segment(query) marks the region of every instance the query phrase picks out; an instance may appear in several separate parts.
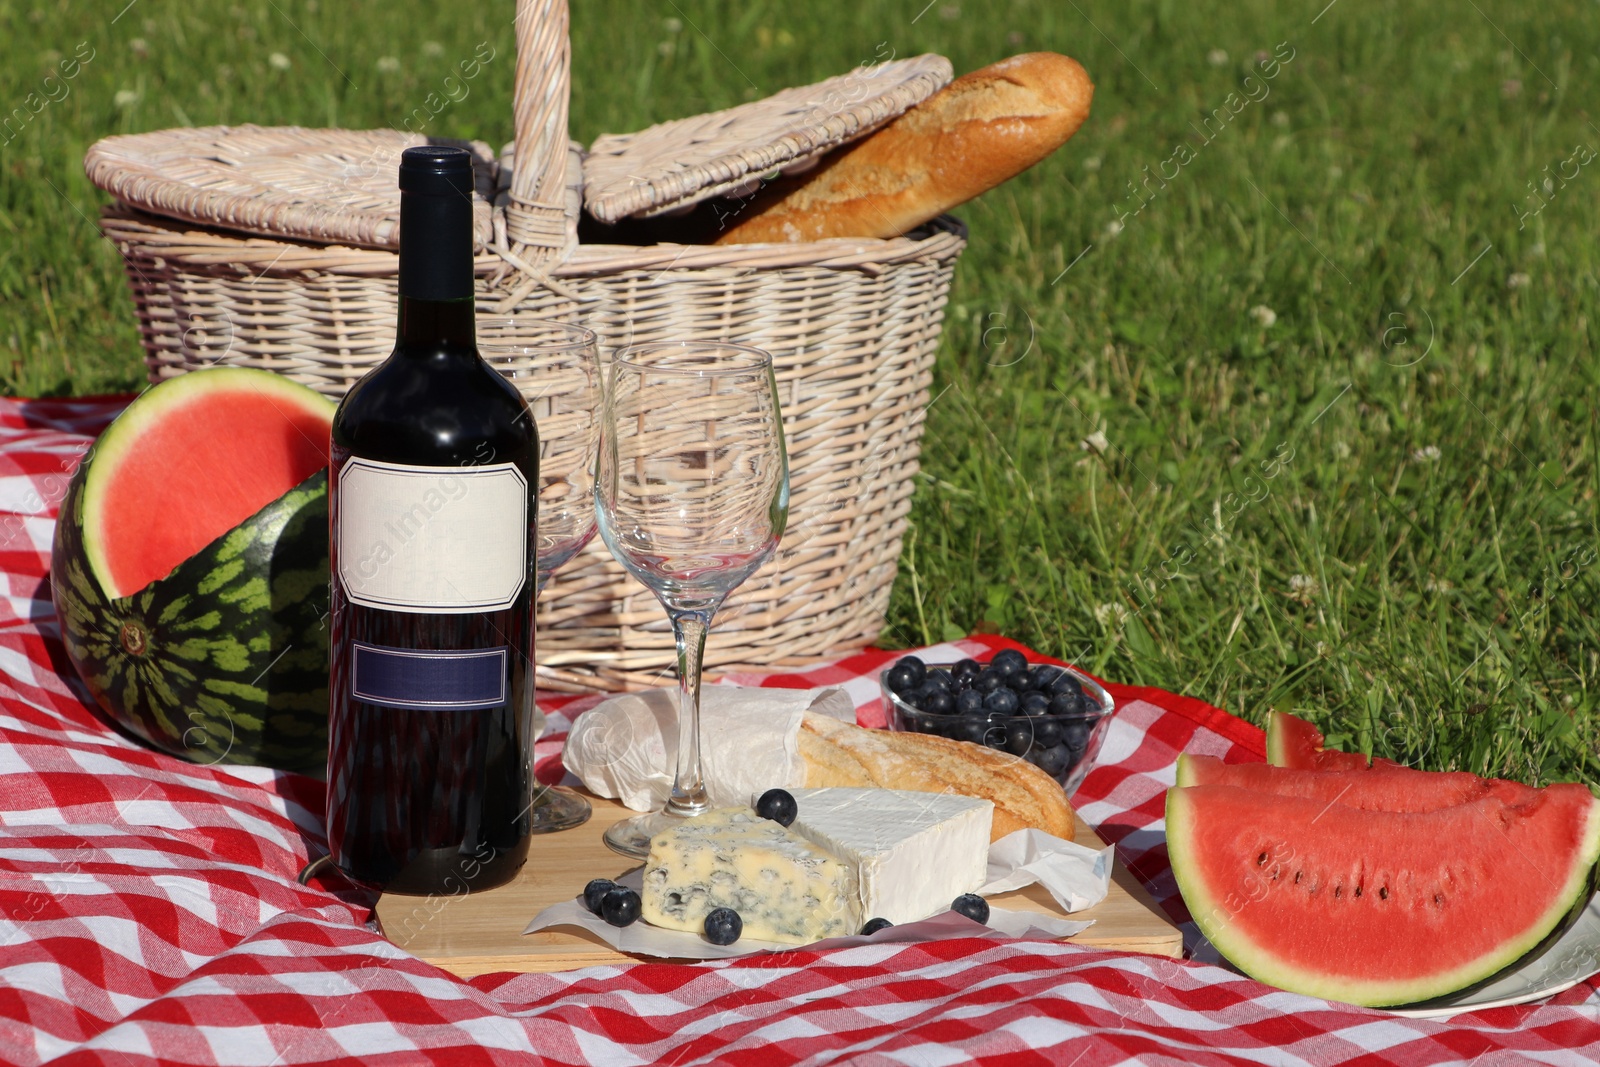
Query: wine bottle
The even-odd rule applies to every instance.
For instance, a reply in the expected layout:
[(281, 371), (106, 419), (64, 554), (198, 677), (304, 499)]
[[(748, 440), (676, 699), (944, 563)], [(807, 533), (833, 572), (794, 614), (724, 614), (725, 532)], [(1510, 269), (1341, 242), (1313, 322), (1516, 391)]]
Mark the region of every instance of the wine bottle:
[(527, 405), (515, 388), (481, 359), (475, 345), (470, 155), (463, 149), (425, 145), (404, 150), (400, 166), (401, 207), (398, 340), (391, 355), (352, 387), (334, 415), (330, 468), (331, 657), (327, 829), (332, 861), (356, 883), (407, 894), (458, 894), (500, 885), (512, 877), (528, 855), (532, 751), (537, 433)]

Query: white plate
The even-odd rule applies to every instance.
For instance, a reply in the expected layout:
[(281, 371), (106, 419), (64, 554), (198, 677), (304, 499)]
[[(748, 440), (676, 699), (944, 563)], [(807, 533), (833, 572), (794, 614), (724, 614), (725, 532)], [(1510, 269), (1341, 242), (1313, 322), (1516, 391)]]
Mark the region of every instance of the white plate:
[(1595, 893), (1581, 915), (1562, 936), (1542, 951), (1523, 959), (1517, 967), (1489, 983), (1463, 992), (1405, 1007), (1386, 1009), (1394, 1014), (1415, 1018), (1443, 1017), (1479, 1010), (1527, 1003), (1557, 994), (1600, 972), (1600, 893)]

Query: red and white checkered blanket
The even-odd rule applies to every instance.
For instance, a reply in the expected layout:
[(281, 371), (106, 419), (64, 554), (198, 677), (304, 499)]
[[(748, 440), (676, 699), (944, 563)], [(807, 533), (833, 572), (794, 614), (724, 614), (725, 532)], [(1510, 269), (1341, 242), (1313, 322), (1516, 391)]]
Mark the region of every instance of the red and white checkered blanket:
[[(46, 582), (54, 514), (81, 452), (126, 400), (0, 401), (0, 1029), (0, 1059), (13, 1063), (214, 1064), (378, 1063), (743, 1064), (1163, 1063), (1600, 1063), (1600, 982), (1592, 980), (1542, 1005), (1487, 1010), (1442, 1022), (1412, 1020), (1281, 992), (1216, 966), (1040, 942), (982, 938), (807, 952), (695, 965), (642, 964), (545, 975), (498, 974), (463, 982), (391, 946), (366, 926), (372, 901), (297, 886), (297, 870), (322, 850), (322, 785), (300, 776), (192, 765), (127, 741), (90, 710), (61, 646)], [(1217, 709), (1158, 690), (1112, 686), (1119, 708), (1100, 759), (1075, 798), (1082, 813), (1177, 920), (1188, 921), (1167, 868), (1162, 799), (1181, 749), (1242, 761), (1262, 758), (1261, 732)], [(881, 722), (874, 674), (892, 655), (870, 651), (805, 673), (740, 682), (790, 686), (842, 684), (855, 696), (864, 723)], [(560, 776), (559, 751), (568, 724), (593, 699), (552, 699), (551, 734), (538, 744), (541, 778)], [(1001, 639), (980, 636), (960, 644), (967, 653), (1011, 646)]]

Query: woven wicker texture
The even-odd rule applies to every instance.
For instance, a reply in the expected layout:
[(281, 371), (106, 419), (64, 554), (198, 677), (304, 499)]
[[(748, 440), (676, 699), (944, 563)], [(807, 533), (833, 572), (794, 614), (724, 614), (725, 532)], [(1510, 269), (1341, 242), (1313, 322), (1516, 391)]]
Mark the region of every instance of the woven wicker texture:
[(85, 172), (92, 182), (121, 201), (161, 215), (250, 233), (383, 248), (399, 247), (398, 163), (405, 147), (443, 142), (467, 148), (478, 158), (474, 215), (479, 245), (488, 245), (493, 239), (491, 207), (497, 167), (490, 147), (477, 142), (445, 140), (392, 130), (361, 131), (244, 125), (176, 129), (104, 138), (89, 148), (85, 158)]
[[(735, 592), (714, 627), (706, 658), (708, 671), (796, 666), (873, 642), (883, 625), (917, 465), (927, 391), (951, 275), (966, 238), (958, 223), (945, 218), (908, 237), (774, 245), (698, 246), (575, 246), (571, 226), (580, 178), (565, 136), (569, 62), (565, 0), (518, 0), (514, 168), (500, 167), (488, 240), (476, 260), (480, 312), (581, 322), (597, 332), (604, 353), (628, 343), (691, 339), (758, 345), (774, 354), (792, 470), (790, 522), (776, 557)], [(375, 145), (400, 150), (393, 132), (304, 131), (299, 153), (324, 153), (324, 200), (315, 183), (269, 187), (283, 213), (261, 204), (248, 219), (199, 213), (135, 191), (211, 152), (228, 159), (234, 141), (209, 147), (183, 130), (168, 132), (170, 161), (154, 174), (146, 156), (119, 170), (114, 140), (91, 151), (91, 178), (116, 196), (151, 207), (155, 215), (115, 204), (103, 213), (102, 228), (124, 255), (152, 381), (222, 363), (280, 372), (336, 398), (391, 351), (396, 328), (397, 256), (380, 242), (383, 188), (328, 183), (336, 161), (369, 159)], [(671, 677), (675, 659), (671, 630), (658, 602), (595, 542), (554, 577), (539, 604), (539, 685), (576, 691), (656, 685)], [(367, 224), (346, 220), (355, 236), (318, 242), (306, 219), (364, 213)], [(947, 62), (927, 76), (926, 96), (950, 77)], [(280, 239), (240, 235), (257, 224)]]
[(632, 134), (602, 136), (594, 142), (585, 161), (585, 206), (594, 217), (610, 224), (630, 215), (667, 211), (735, 190), (766, 173), (805, 160), (861, 136), (927, 98), (951, 80), (952, 66), (946, 58), (932, 54), (871, 65), (811, 85), (787, 89), (767, 98), (725, 110), (663, 123)]

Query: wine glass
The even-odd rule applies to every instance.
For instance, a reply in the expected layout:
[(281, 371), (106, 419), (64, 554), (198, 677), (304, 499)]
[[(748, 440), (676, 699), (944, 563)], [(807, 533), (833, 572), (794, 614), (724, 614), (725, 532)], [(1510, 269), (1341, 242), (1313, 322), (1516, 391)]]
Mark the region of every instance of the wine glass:
[[(481, 317), (477, 320), (478, 348), (483, 358), (514, 383), (528, 402), (539, 433), (539, 483), (537, 513), (536, 596), (542, 593), (551, 576), (573, 558), (595, 535), (593, 468), (598, 444), (603, 379), (595, 334), (584, 327), (540, 319)], [(530, 809), (531, 832), (537, 834), (573, 828), (589, 819), (592, 809), (587, 799), (566, 788), (550, 786), (537, 790)], [(535, 703), (533, 736), (536, 740), (545, 730), (545, 715)]]
[(702, 775), (699, 718), (702, 657), (711, 621), (728, 594), (771, 556), (785, 527), (789, 500), (788, 466), (771, 356), (761, 350), (732, 344), (671, 341), (627, 346), (616, 353), (611, 369), (594, 490), (601, 537), (617, 560), (657, 596), (672, 621), (680, 680), (676, 777), (665, 810), (620, 821), (605, 833), (605, 842), (630, 857), (646, 857), (652, 835), (710, 807)]

